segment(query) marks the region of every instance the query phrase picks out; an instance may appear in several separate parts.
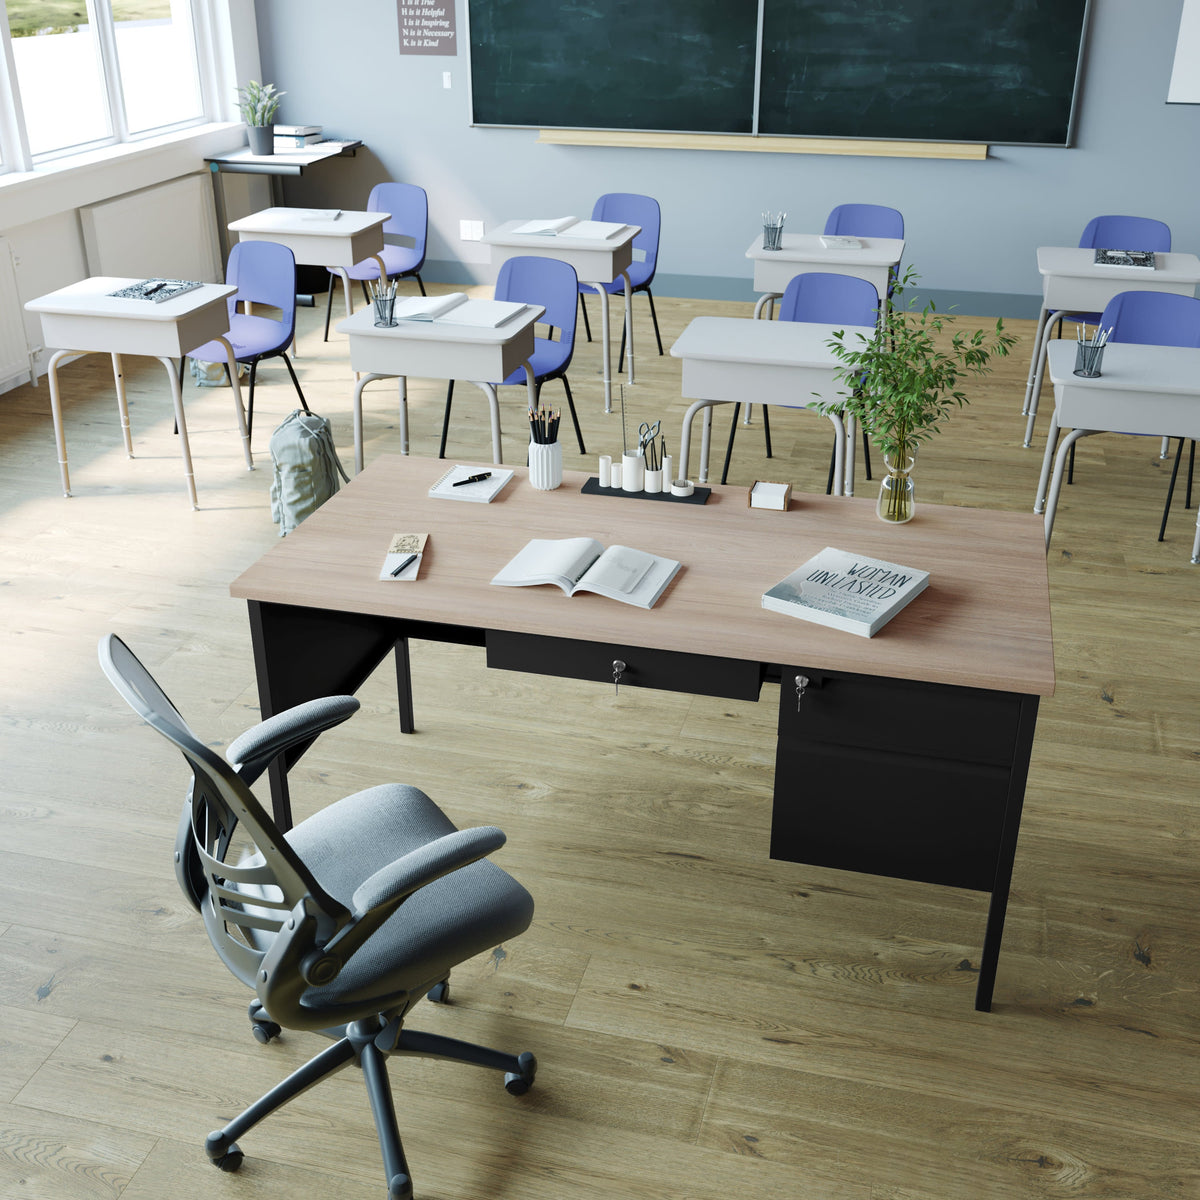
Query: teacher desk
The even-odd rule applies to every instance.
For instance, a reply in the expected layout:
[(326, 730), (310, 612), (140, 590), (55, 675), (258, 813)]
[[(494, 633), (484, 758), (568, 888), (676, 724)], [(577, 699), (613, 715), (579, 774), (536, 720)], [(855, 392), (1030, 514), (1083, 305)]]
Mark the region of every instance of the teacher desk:
[[(990, 1008), (1039, 699), (1053, 691), (1054, 676), (1046, 561), (1040, 520), (1033, 515), (922, 505), (916, 519), (900, 531), (877, 520), (873, 501), (804, 495), (784, 514), (746, 508), (745, 489), (716, 486), (706, 506), (581, 494), (584, 475), (566, 471), (560, 490), (535, 491), (524, 467), (490, 505), (429, 498), (427, 492), (445, 466), (435, 460), (389, 456), (376, 460), (293, 533), (233, 582), (230, 593), (248, 604), (262, 718), (318, 696), (354, 692), (395, 648), (403, 730), (412, 729), (407, 640), (427, 639), (486, 647), (488, 667), (592, 680), (611, 688), (615, 670), (621, 684), (748, 700), (758, 699), (763, 681), (780, 684), (770, 857), (991, 893), (975, 1005)], [(929, 588), (870, 640), (762, 609), (762, 592), (827, 545), (930, 570)], [(653, 609), (644, 610), (584, 592), (567, 599), (556, 587), (510, 588), (490, 586), (490, 578), (530, 539), (582, 535), (678, 558), (683, 568)], [(418, 580), (401, 586), (377, 578), (400, 512), (407, 526), (430, 533)], [(269, 768), (275, 818), (286, 829), (291, 820), (286, 771), (304, 751), (296, 750)]]

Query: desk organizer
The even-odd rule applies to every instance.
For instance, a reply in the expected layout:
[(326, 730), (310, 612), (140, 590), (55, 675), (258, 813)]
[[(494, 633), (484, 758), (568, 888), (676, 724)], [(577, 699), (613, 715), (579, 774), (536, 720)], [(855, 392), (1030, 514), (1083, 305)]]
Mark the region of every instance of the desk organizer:
[(705, 504), (711, 492), (711, 488), (697, 486), (691, 495), (683, 497), (673, 495), (668, 492), (651, 493), (642, 491), (628, 493), (620, 488), (600, 487), (598, 477), (590, 477), (581, 488), (581, 494), (588, 494), (689, 504)]

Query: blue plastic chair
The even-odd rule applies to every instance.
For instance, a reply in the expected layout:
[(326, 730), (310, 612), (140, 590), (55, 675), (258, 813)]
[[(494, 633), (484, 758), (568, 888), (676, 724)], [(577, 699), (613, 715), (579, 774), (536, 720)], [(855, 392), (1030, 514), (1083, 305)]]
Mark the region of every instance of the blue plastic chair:
[[(634, 261), (628, 269), (631, 285), (631, 295), (643, 291), (648, 297), (659, 356), (664, 354), (651, 287), (656, 268), (661, 230), (661, 211), (658, 202), (649, 196), (626, 193), (609, 193), (600, 197), (593, 208), (592, 219), (641, 226), (641, 232), (633, 239), (633, 249), (644, 253), (643, 261)], [(590, 325), (583, 297), (587, 293), (594, 293), (596, 289), (588, 284), (579, 284), (579, 297), (587, 340), (591, 341)], [(603, 286), (612, 295), (624, 295), (624, 280), (619, 279)], [(617, 373), (622, 372), (625, 346), (625, 326), (623, 321)]]
[[(809, 272), (794, 277), (787, 286), (779, 304), (778, 320), (839, 325), (877, 325), (880, 303), (877, 290), (871, 282), (853, 276), (822, 272)], [(741, 405), (735, 402), (721, 483), (726, 481)], [(769, 405), (763, 404), (762, 409), (767, 458), (772, 457), (768, 413)], [(863, 429), (863, 440), (867, 480), (871, 478), (868, 437)], [(832, 493), (834, 460), (832, 455), (826, 494)]]
[[(226, 268), (226, 283), (236, 285), (238, 290), (228, 298), (229, 330), (225, 335), (233, 350), (236, 360), (249, 366), (247, 417), (248, 436), (252, 433), (257, 365), (266, 358), (279, 357), (283, 358), (304, 411), (309, 410), (286, 350), (293, 339), (295, 330), (296, 272), (294, 255), (288, 247), (269, 241), (237, 242), (232, 248)], [(188, 352), (180, 361), (181, 378), (186, 358), (226, 363), (226, 350), (217, 341), (210, 341)], [(279, 319), (236, 311), (241, 304), (265, 305), (281, 310)]]
[[(534, 337), (534, 352), (530, 360), (538, 395), (544, 382), (554, 379), (562, 380), (581, 455), (586, 451), (566, 373), (571, 363), (575, 341), (578, 288), (578, 279), (574, 268), (561, 260), (530, 256), (517, 256), (507, 260), (501, 266), (494, 289), (494, 299), (538, 305), (546, 310), (539, 324), (550, 327), (551, 338)], [(453, 379), (448, 384), (439, 456), (444, 459), (454, 385)], [(493, 386), (527, 386), (524, 368), (520, 367), (506, 378)]]
[[(1200, 348), (1200, 298), (1150, 291), (1132, 290), (1116, 294), (1096, 318), (1101, 329), (1111, 329), (1108, 342)], [(1179, 466), (1184, 439), (1180, 437), (1163, 514), (1158, 540), (1163, 540)], [(1194, 458), (1194, 442), (1187, 484), (1186, 507), (1190, 507)], [(1071, 445), (1067, 483), (1073, 482), (1073, 473), (1075, 444)]]
[(828, 216), (823, 233), (827, 235), (876, 237), (904, 239), (904, 220), (902, 214), (894, 208), (870, 204), (843, 204), (835, 207)]
[[(381, 254), (390, 280), (411, 276), (417, 280), (422, 296), (426, 293), (420, 273), (425, 261), (428, 225), (428, 202), (426, 192), (420, 186), (386, 181), (372, 188), (367, 204), (367, 212), (387, 212), (391, 215), (382, 227), (385, 243)], [(365, 300), (369, 301), (366, 282), (379, 279), (379, 267), (373, 256), (355, 264), (346, 273), (349, 279), (360, 282)], [(328, 340), (334, 284), (339, 272), (330, 269), (324, 339)]]
[[(1169, 252), (1171, 248), (1171, 230), (1165, 223), (1156, 219), (1121, 215), (1105, 215), (1091, 218), (1079, 240), (1079, 248)], [(1060, 337), (1063, 316), (1085, 324), (1097, 324), (1102, 314), (1095, 312), (1063, 313), (1059, 320)]]

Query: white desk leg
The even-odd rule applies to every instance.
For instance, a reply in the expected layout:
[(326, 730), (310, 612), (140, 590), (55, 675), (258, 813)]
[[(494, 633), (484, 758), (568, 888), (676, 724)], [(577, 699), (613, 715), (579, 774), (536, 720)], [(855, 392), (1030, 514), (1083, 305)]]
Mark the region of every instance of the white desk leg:
[(1191, 564), (1200, 564), (1200, 512), (1198, 512), (1196, 533), (1194, 539), (1191, 558)]
[(711, 402), (705, 410), (702, 426), (699, 480), (702, 484), (708, 482), (713, 414), (713, 408), (716, 402)]
[(1060, 430), (1058, 422), (1057, 407), (1051, 417), (1050, 425), (1047, 433), (1042, 465), (1035, 497), (1034, 514), (1044, 514), (1048, 487)]
[(621, 272), (624, 283), (624, 289), (625, 311), (624, 315), (625, 327), (626, 352), (628, 367), (628, 381), (630, 385), (635, 384), (635, 366), (632, 299), (632, 289), (630, 277), (626, 271)]
[(115, 352), (111, 354), (118, 407), (122, 428), (123, 438), (127, 455), (130, 459), (134, 458), (132, 443), (121, 356)]
[[(489, 383), (474, 381), (487, 397), (489, 402), (494, 460), (496, 464), (503, 464), (499, 407), (496, 389)], [(532, 385), (532, 377), (527, 364), (525, 364), (529, 383)]]
[(609, 296), (604, 285), (597, 282), (586, 281), (598, 295), (601, 312), (601, 344), (604, 409), (606, 414), (612, 412), (612, 393)]
[[(826, 413), (834, 427), (835, 435), (835, 453), (833, 481), (833, 495), (838, 496), (852, 494), (853, 464), (853, 417), (844, 422), (836, 413)], [(849, 445), (850, 453), (846, 452)]]
[(716, 402), (708, 400), (697, 400), (690, 405), (683, 420), (681, 434), (680, 446), (678, 451), (676, 477), (682, 479), (690, 478), (689, 467), (691, 428), (696, 413), (703, 409), (707, 408), (711, 416), (711, 406)]
[(378, 254), (371, 255), (375, 260), (379, 268), (380, 274), (380, 284), (386, 286), (388, 283), (388, 275), (385, 263), (382, 257)]
[(1048, 350), (1048, 346), (1053, 326), (1060, 317), (1066, 315), (1064, 309), (1050, 313), (1044, 325), (1041, 339), (1039, 343), (1034, 376), (1032, 382), (1027, 408), (1028, 417), (1024, 443), (1025, 448), (1031, 447)]
[(399, 421), (401, 440), (401, 455), (408, 455), (410, 450), (407, 400), (407, 376), (398, 376), (398, 399)]
[[(374, 380), (390, 377), (380, 373), (369, 373), (356, 380), (352, 403), (352, 420), (354, 444), (354, 465), (355, 475), (363, 470), (363, 436), (362, 393), (366, 385)], [(406, 424), (406, 403), (402, 400), (402, 412), (405, 416)], [(404, 377), (400, 378), (403, 397)]]
[(529, 362), (527, 360), (523, 365), (526, 374), (528, 406), (530, 412), (537, 412), (539, 405), (539, 395), (534, 373)]
[(1031, 396), (1035, 379), (1036, 367), (1043, 335), (1047, 324), (1048, 308), (1043, 304), (1040, 308), (1031, 357), (1026, 389), (1023, 400), (1022, 415), (1028, 415)]
[(767, 319), (773, 319), (774, 313), (774, 304), (775, 300), (781, 297), (781, 293), (770, 292), (762, 294), (757, 301), (753, 315), (755, 320), (761, 318), (762, 313), (765, 308), (769, 309)]
[(1056, 511), (1066, 464), (1072, 445), (1081, 438), (1101, 431), (1081, 429), (1073, 429), (1062, 442), (1055, 457), (1054, 468), (1047, 501), (1044, 522), (1046, 549), (1048, 553)]
[(254, 470), (250, 439), (240, 385), (238, 366), (232, 346), (223, 335), (214, 340), (224, 345), (235, 406), (235, 413), (242, 442), (247, 470)]
[(64, 497), (71, 497), (64, 424), (62, 416), (57, 367), (63, 360), (70, 361), (82, 356), (83, 352), (67, 350), (59, 350), (54, 353), (48, 363), (49, 390), (58, 461)]
[(198, 509), (198, 503), (182, 398), (182, 393), (178, 375), (177, 360), (164, 356), (157, 356), (164, 367), (169, 377), (181, 452), (190, 502), (193, 510)]

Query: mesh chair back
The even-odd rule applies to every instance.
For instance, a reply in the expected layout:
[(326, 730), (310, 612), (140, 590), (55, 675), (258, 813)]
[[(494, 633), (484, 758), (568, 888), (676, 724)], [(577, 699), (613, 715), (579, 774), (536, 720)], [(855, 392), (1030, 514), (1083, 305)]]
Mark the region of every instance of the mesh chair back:
[(632, 286), (640, 288), (648, 287), (653, 280), (658, 256), (661, 225), (661, 212), (659, 203), (653, 197), (628, 193), (610, 193), (601, 196), (595, 203), (592, 216), (594, 220), (640, 226), (642, 231), (633, 238), (633, 247), (645, 253), (644, 261), (632, 263), (629, 269)]
[(1149, 218), (1119, 215), (1104, 215), (1093, 218), (1087, 225), (1079, 241), (1080, 248), (1099, 248), (1162, 252), (1169, 252), (1171, 248), (1171, 231), (1164, 222)]
[(1101, 329), (1112, 329), (1109, 341), (1116, 342), (1200, 348), (1200, 298), (1150, 291), (1126, 291), (1113, 296), (1098, 321)]
[[(234, 975), (252, 988), (267, 945), (293, 909), (306, 895), (327, 914), (344, 914), (344, 908), (325, 893), (232, 767), (200, 742), (154, 679), (121, 639), (110, 634), (100, 642), (100, 661), (106, 675), (133, 710), (179, 749), (192, 770), (193, 780), (181, 820), (176, 846), (176, 872), (185, 893), (201, 913), (213, 946)], [(241, 861), (225, 861), (232, 851)], [(242, 830), (236, 845), (234, 836), (240, 823)], [(242, 246), (270, 245), (266, 243), (238, 243)]]
[[(387, 212), (391, 215), (382, 227), (383, 234), (404, 239), (406, 244), (399, 248), (411, 255), (411, 262), (406, 258), (403, 268), (406, 273), (419, 272), (425, 262), (428, 224), (428, 200), (426, 191), (417, 185), (395, 182), (384, 182), (373, 187), (368, 198), (367, 210), (373, 212)], [(406, 245), (410, 239), (413, 245)]]
[(504, 261), (499, 272), (494, 291), (495, 299), (540, 305), (546, 310), (541, 322), (560, 330), (560, 336), (557, 343), (563, 350), (568, 362), (573, 348), (576, 327), (578, 280), (574, 268), (561, 260), (530, 256), (517, 256)]
[[(225, 280), (239, 289), (229, 300), (230, 323), (232, 328), (236, 304), (240, 302), (268, 305), (280, 310), (279, 331), (271, 350), (289, 344), (294, 336), (296, 299), (296, 270), (293, 252), (288, 247), (269, 241), (237, 242), (231, 249)], [(264, 351), (253, 347), (255, 353)]]
[(875, 237), (904, 239), (904, 221), (901, 213), (896, 209), (883, 206), (867, 204), (843, 204), (835, 207), (830, 213), (823, 232), (827, 235)]
[(779, 305), (779, 319), (788, 321), (875, 326), (878, 317), (879, 297), (875, 286), (867, 280), (835, 273), (811, 272), (795, 276), (788, 284)]

